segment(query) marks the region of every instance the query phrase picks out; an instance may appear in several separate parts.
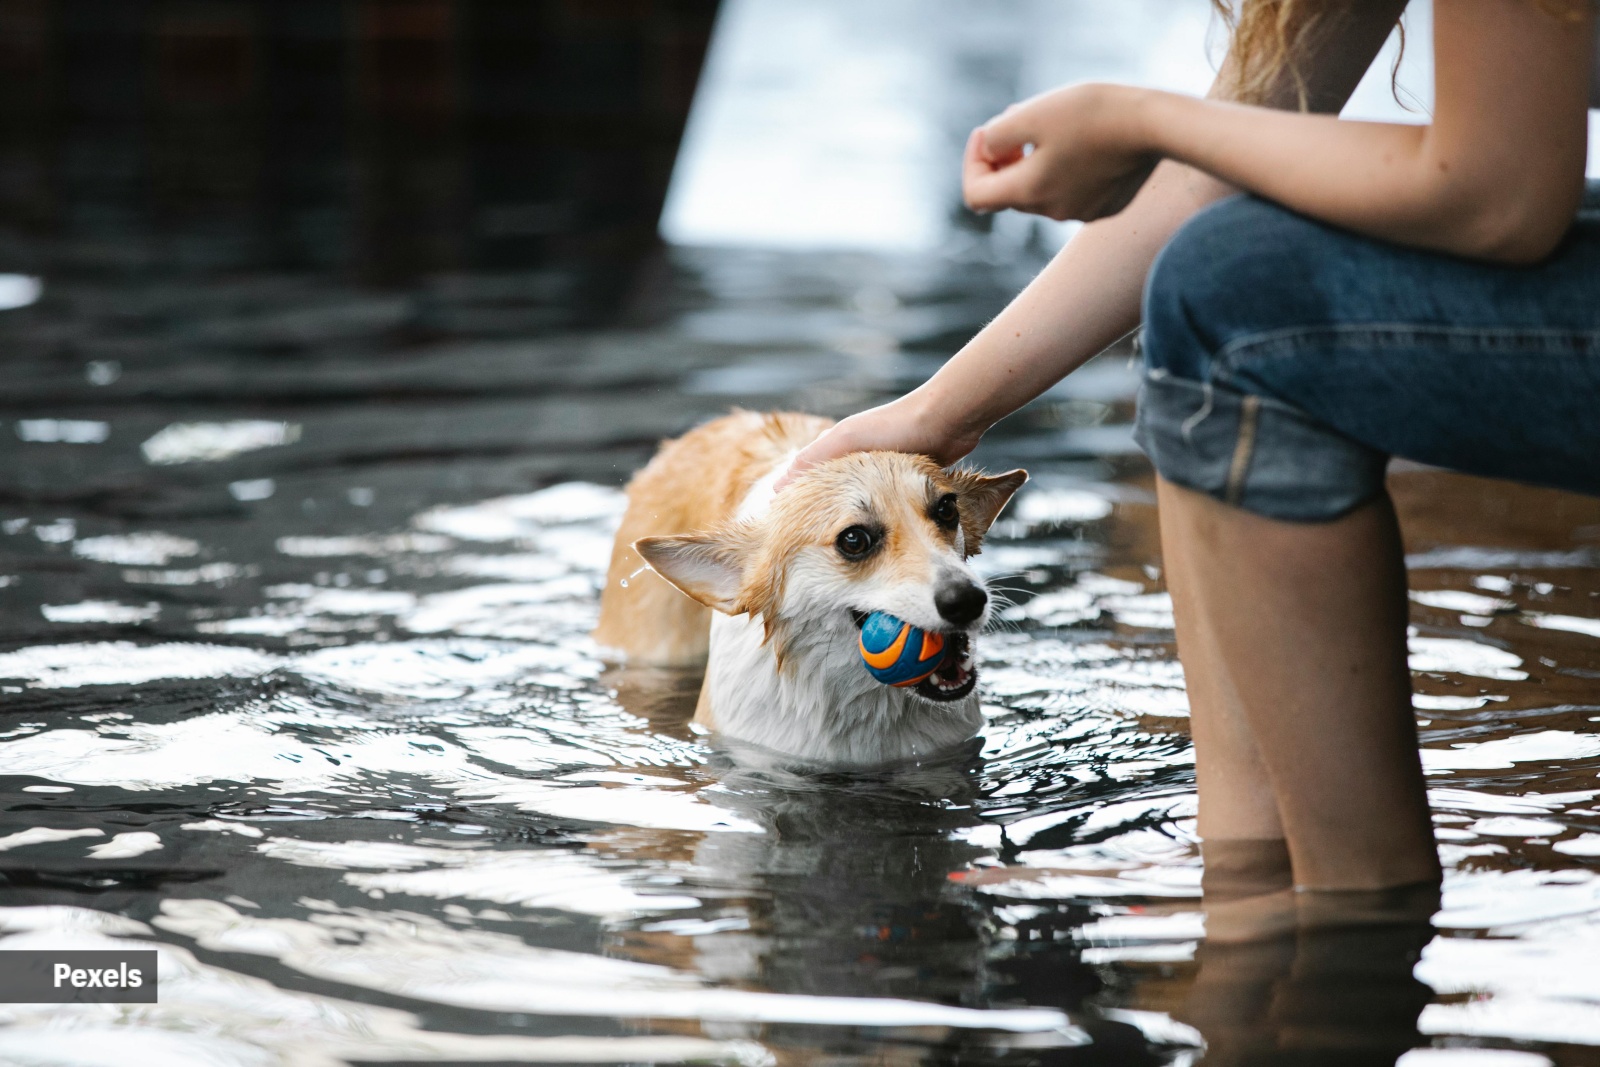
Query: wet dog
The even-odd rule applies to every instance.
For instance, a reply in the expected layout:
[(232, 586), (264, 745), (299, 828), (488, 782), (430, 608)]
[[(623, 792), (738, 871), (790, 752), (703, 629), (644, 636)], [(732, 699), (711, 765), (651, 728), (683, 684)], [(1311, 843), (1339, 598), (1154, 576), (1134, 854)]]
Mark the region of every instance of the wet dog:
[[(989, 593), (968, 564), (1000, 510), (1028, 477), (1021, 469), (992, 477), (965, 470), (945, 471), (927, 458), (887, 452), (854, 454), (811, 468), (777, 495), (772, 488), (795, 454), (831, 424), (806, 415), (735, 412), (667, 443), (628, 486), (629, 501), (611, 557), (595, 640), (631, 665), (706, 666), (695, 720), (723, 736), (803, 760), (854, 766), (880, 765), (945, 752), (974, 736), (980, 725), (975, 641), (989, 614)], [(873, 612), (884, 612), (944, 640), (944, 654), (935, 672), (912, 687), (880, 684), (864, 669), (859, 646), (861, 624)]]

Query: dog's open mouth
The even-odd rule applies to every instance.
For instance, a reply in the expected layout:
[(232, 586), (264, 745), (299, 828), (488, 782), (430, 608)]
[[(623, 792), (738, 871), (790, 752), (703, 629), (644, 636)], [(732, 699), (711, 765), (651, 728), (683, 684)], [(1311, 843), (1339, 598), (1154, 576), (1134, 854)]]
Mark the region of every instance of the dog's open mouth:
[(971, 651), (971, 642), (966, 632), (957, 632), (946, 634), (946, 649), (944, 659), (934, 673), (913, 687), (913, 691), (924, 698), (938, 702), (954, 701), (962, 698), (973, 692), (977, 679), (977, 670)]

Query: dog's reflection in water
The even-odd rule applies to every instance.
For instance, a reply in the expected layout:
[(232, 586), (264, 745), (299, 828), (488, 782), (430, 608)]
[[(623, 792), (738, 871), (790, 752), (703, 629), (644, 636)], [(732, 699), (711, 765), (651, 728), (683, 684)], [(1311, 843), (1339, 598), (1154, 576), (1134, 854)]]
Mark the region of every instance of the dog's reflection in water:
[[(831, 772), (722, 742), (700, 776), (699, 797), (762, 832), (619, 831), (591, 840), (597, 851), (663, 860), (688, 873), (683, 890), (706, 903), (688, 924), (643, 922), (616, 932), (609, 951), (694, 974), (716, 986), (823, 996), (900, 997), (976, 1007), (1029, 1005), (1061, 1008), (1093, 1039), (1088, 1046), (1048, 1048), (980, 1032), (898, 1035), (818, 1027), (656, 1023), (658, 1028), (752, 1037), (789, 1049), (826, 1047), (847, 1060), (942, 1062), (954, 1055), (969, 1063), (1143, 1066), (1170, 1063), (1175, 1053), (1099, 1009), (1129, 1005), (1168, 1013), (1204, 1038), (1206, 1065), (1385, 1067), (1422, 1041), (1416, 1021), (1432, 992), (1411, 973), (1428, 939), (1433, 900), (1341, 901), (1336, 895), (1304, 902), (1298, 928), (1276, 909), (1253, 935), (1247, 910), (1230, 900), (1229, 941), (1202, 942), (1193, 965), (1179, 965), (1163, 978), (1138, 965), (1115, 969), (1084, 964), (1078, 930), (1101, 916), (1091, 902), (1029, 900), (1030, 919), (996, 916), (992, 901), (949, 877), (992, 853), (966, 832), (984, 825), (978, 813), (981, 765), (974, 744), (941, 760), (868, 772)], [(694, 672), (625, 671), (609, 676), (620, 702), (662, 734), (686, 737), (698, 680)]]
[(739, 900), (750, 929), (743, 939), (709, 939), (699, 946), (697, 967), (709, 977), (786, 993), (902, 997), (969, 1003), (980, 979), (983, 957), (983, 914), (948, 879), (987, 851), (962, 839), (961, 831), (976, 826), (975, 746), (936, 762), (869, 773), (840, 774), (773, 760), (752, 750), (722, 750), (713, 769), (720, 779), (709, 799), (765, 832), (708, 834), (697, 844), (693, 857), (701, 890)]
[(600, 675), (600, 682), (623, 711), (644, 721), (650, 733), (686, 741), (696, 735), (691, 724), (704, 673), (700, 668), (671, 668), (609, 664)]
[[(949, 877), (992, 853), (963, 834), (979, 826), (977, 743), (936, 761), (866, 772), (831, 772), (745, 748), (718, 746), (699, 797), (762, 832), (656, 833), (651, 846), (660, 857), (664, 845), (687, 878), (678, 890), (706, 902), (687, 922), (644, 921), (616, 934), (608, 951), (692, 973), (718, 987), (829, 997), (903, 998), (969, 1007), (1014, 1006), (1009, 997), (996, 1002), (989, 969), (998, 928), (983, 900)], [(761, 1040), (777, 1049), (827, 1051), (841, 1062), (939, 1062), (955, 1054), (989, 1063), (997, 1054), (992, 1043), (1009, 1035), (922, 1027), (914, 1032), (828, 1025), (738, 1024), (709, 1021), (683, 1025), (682, 1031)], [(1079, 964), (1073, 989), (1098, 989), (1093, 972)], [(641, 834), (615, 837), (613, 846), (630, 840), (638, 857)]]

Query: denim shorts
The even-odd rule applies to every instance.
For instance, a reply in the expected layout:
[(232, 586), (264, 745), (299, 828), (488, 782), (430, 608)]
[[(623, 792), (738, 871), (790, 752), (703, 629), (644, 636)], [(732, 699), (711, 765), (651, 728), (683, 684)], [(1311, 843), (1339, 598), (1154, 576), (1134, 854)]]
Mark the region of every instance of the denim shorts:
[(1503, 267), (1391, 245), (1314, 221), (1252, 196), (1235, 196), (1200, 211), (1172, 238), (1151, 269), (1144, 300), (1145, 377), (1139, 396), (1136, 439), (1164, 478), (1261, 515), (1284, 520), (1321, 521), (1336, 518), (1381, 493), (1387, 460), (1393, 455), (1455, 470), (1600, 494), (1600, 184), (1591, 183), (1579, 218), (1554, 254), (1534, 267)]

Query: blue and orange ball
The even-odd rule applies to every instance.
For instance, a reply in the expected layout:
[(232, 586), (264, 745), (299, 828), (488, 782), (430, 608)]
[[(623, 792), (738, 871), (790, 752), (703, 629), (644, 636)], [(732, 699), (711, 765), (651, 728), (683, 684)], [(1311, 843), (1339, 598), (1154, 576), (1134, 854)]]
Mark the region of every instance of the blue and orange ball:
[(934, 673), (943, 661), (945, 652), (945, 637), (940, 633), (924, 631), (886, 613), (876, 612), (867, 616), (861, 627), (859, 650), (866, 669), (878, 681), (891, 686), (906, 687), (919, 683)]

